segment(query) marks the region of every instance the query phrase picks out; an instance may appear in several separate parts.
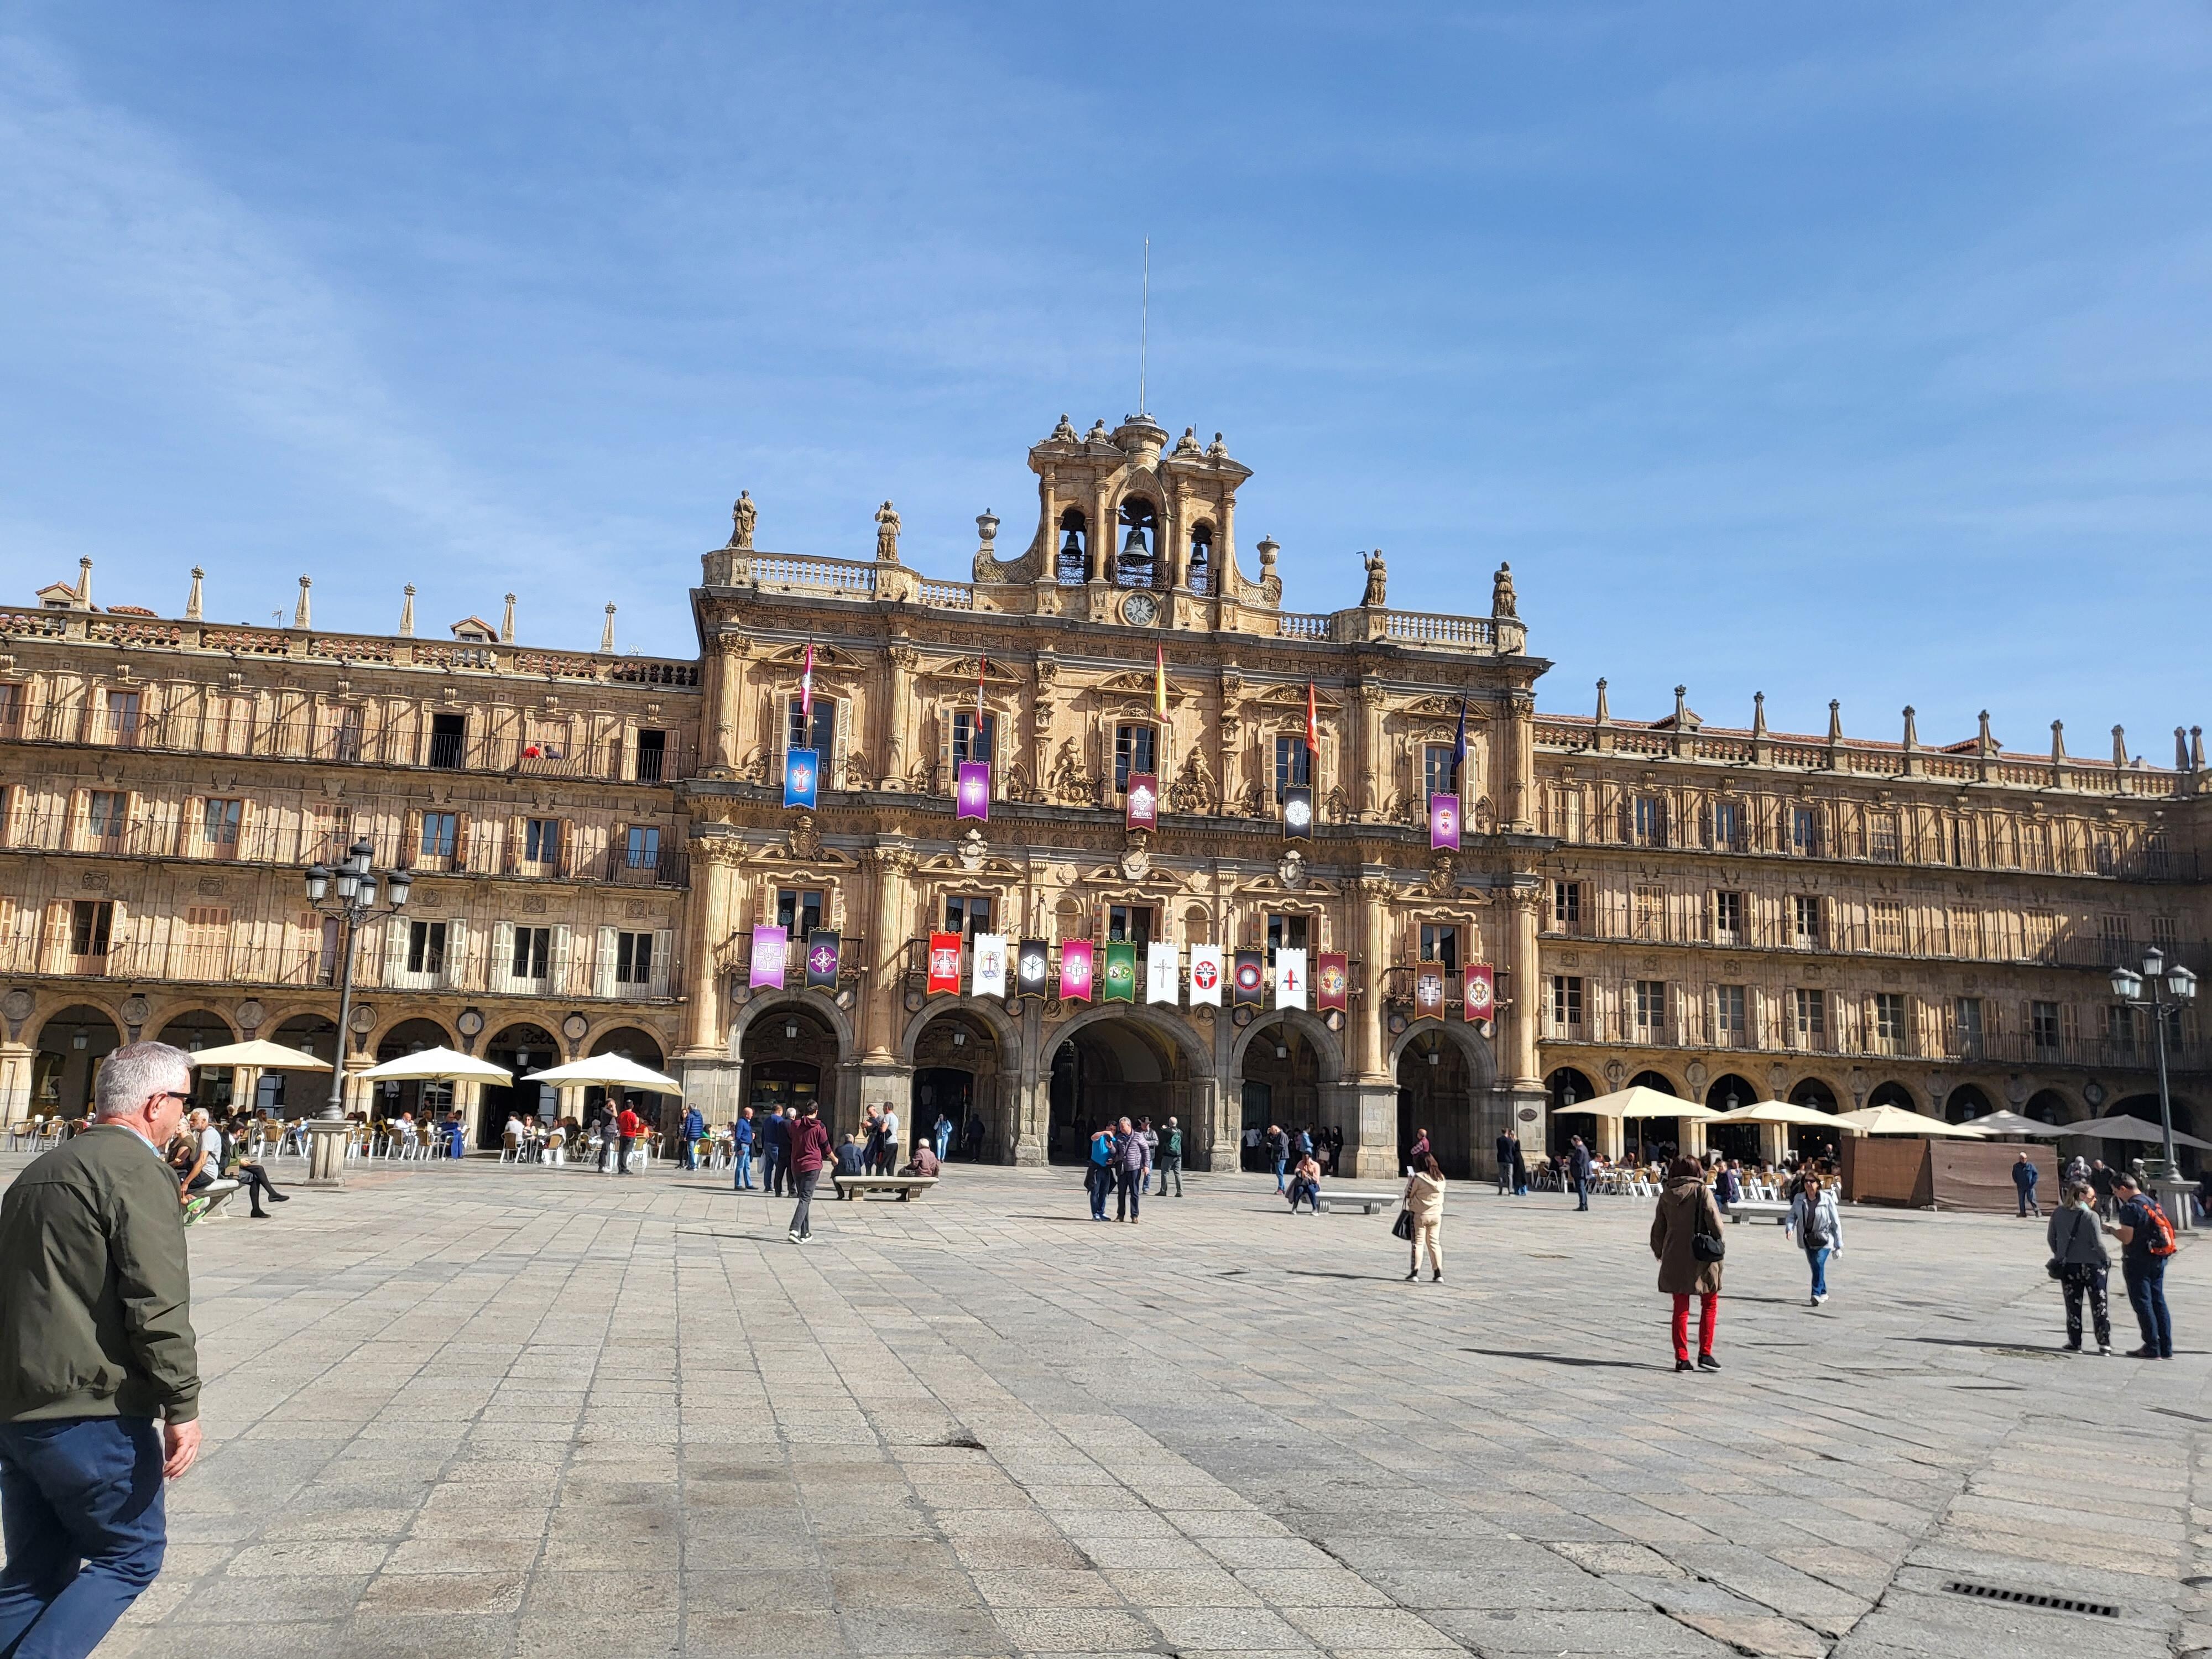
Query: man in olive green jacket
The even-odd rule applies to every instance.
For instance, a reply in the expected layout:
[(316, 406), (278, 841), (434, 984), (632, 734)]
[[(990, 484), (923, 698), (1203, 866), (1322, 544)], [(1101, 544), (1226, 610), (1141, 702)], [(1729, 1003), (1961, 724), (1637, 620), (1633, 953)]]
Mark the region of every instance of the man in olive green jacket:
[(0, 1198), (0, 1522), (8, 1558), (0, 1575), (0, 1653), (24, 1659), (87, 1656), (161, 1570), (167, 1537), (162, 1482), (183, 1475), (199, 1449), (198, 1374), (179, 1186), (161, 1151), (175, 1132), (192, 1082), (190, 1056), (167, 1044), (143, 1042), (117, 1049), (100, 1068), (91, 1126), (32, 1163)]

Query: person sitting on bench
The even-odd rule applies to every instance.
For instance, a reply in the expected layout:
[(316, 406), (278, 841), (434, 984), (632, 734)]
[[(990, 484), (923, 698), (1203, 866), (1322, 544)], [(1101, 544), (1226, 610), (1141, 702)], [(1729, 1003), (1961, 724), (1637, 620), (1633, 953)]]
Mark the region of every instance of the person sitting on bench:
[(1308, 1203), (1314, 1213), (1318, 1213), (1318, 1204), (1320, 1169), (1309, 1151), (1299, 1158), (1292, 1170), (1288, 1189), (1291, 1212), (1295, 1213), (1301, 1198)]
[(843, 1136), (836, 1153), (836, 1173), (842, 1176), (857, 1176), (867, 1173), (866, 1150), (855, 1141), (854, 1136), (849, 1132)]
[(897, 1172), (902, 1176), (937, 1177), (942, 1170), (939, 1163), (928, 1139), (924, 1138), (915, 1140), (914, 1159)]

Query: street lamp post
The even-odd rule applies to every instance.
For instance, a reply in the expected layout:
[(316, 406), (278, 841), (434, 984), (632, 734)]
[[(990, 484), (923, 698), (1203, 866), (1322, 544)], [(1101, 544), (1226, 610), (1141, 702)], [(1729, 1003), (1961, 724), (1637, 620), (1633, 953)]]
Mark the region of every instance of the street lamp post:
[(336, 1186), (341, 1182), (345, 1129), (343, 1106), (344, 1066), (359, 931), (363, 923), (379, 915), (397, 915), (406, 908), (413, 878), (404, 870), (394, 870), (380, 878), (372, 868), (374, 845), (365, 837), (356, 842), (333, 868), (317, 863), (303, 873), (307, 900), (318, 913), (338, 921), (343, 933), (337, 1040), (328, 1097), (318, 1117), (310, 1123), (309, 1184)]
[(2140, 974), (2124, 966), (2113, 969), (2110, 981), (2116, 1000), (2123, 1006), (2150, 1012), (2154, 1029), (2166, 1181), (2178, 1180), (2179, 1173), (2172, 1125), (2165, 1034), (2167, 1014), (2188, 1006), (2193, 1000), (2197, 977), (2183, 965), (2166, 966), (2163, 952), (2154, 947), (2146, 952)]

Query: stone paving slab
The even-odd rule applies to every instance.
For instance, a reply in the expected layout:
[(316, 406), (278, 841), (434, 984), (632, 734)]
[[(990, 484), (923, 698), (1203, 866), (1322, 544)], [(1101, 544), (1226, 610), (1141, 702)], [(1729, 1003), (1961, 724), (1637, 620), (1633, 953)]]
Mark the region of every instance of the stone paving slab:
[[(1999, 1218), (1859, 1212), (1828, 1305), (1807, 1306), (1802, 1261), (1774, 1229), (1733, 1231), (1717, 1376), (1673, 1373), (1641, 1204), (1453, 1191), (1447, 1218), (1452, 1279), (1407, 1285), (1388, 1216), (1290, 1219), (1264, 1180), (1200, 1176), (1133, 1227), (1088, 1223), (1077, 1171), (958, 1170), (923, 1204), (818, 1206), (816, 1243), (788, 1244), (785, 1206), (671, 1170), (617, 1180), (478, 1164), (372, 1170), (336, 1193), (302, 1192), (270, 1223), (225, 1220), (190, 1234), (206, 1382), (203, 1463), (173, 1491), (168, 1566), (101, 1654), (463, 1655), (2033, 1655), (2172, 1653), (2212, 1643), (2212, 1411), (2204, 1355), (2212, 1254), (2191, 1239), (2168, 1279), (2187, 1352), (2169, 1364), (2057, 1356), (2059, 1299), (2042, 1272), (2041, 1230)], [(1955, 1579), (2113, 1603), (2114, 1620), (1967, 1598), (1943, 1588)]]

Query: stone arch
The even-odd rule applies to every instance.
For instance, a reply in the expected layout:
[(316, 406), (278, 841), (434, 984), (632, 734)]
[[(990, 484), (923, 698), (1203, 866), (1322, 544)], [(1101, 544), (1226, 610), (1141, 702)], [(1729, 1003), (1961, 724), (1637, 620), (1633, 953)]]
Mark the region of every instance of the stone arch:
[(1398, 1170), (1421, 1129), (1429, 1130), (1431, 1151), (1448, 1177), (1465, 1178), (1492, 1165), (1495, 1158), (1485, 1133), (1479, 1126), (1495, 1082), (1495, 1059), (1486, 1042), (1464, 1021), (1416, 1020), (1389, 1046), (1388, 1060), (1396, 1087), (1397, 1146), (1388, 1167)]
[(1435, 1034), (1460, 1051), (1477, 1087), (1494, 1087), (1498, 1074), (1493, 1048), (1471, 1024), (1457, 1021), (1424, 1020), (1410, 1022), (1406, 1030), (1392, 1040), (1388, 1053), (1388, 1061), (1394, 1073), (1417, 1039), (1426, 1034)]
[(897, 1055), (902, 1065), (914, 1065), (918, 1045), (925, 1028), (939, 1017), (957, 1012), (975, 1016), (1000, 1044), (1001, 1063), (1012, 1069), (1017, 1064), (1021, 1033), (1020, 1022), (994, 997), (948, 999), (941, 997), (930, 1000), (909, 1018), (898, 1044)]
[(899, 1059), (910, 1071), (900, 1156), (905, 1158), (917, 1139), (932, 1133), (940, 1115), (949, 1122), (944, 1156), (1002, 1163), (1012, 1163), (1020, 1131), (1020, 1030), (1018, 1023), (993, 999), (933, 999), (910, 1022), (899, 1046)]
[(1945, 1096), (1942, 1105), (1945, 1120), (1954, 1124), (1968, 1122), (1993, 1110), (1993, 1105), (1985, 1091), (1977, 1085), (1968, 1083), (1957, 1085)]
[(729, 1059), (742, 1061), (747, 1058), (744, 1048), (747, 1035), (768, 1016), (794, 1011), (809, 1014), (827, 1024), (835, 1037), (840, 1054), (854, 1053), (857, 1036), (849, 1014), (823, 991), (790, 991), (755, 997), (738, 1011), (729, 1029)]
[(495, 1151), (501, 1146), (507, 1115), (514, 1111), (532, 1118), (559, 1115), (559, 1090), (552, 1085), (521, 1082), (524, 1073), (547, 1069), (562, 1059), (562, 1045), (553, 1026), (526, 1017), (507, 1023), (485, 1040), (483, 1058), (512, 1072), (518, 1080), (511, 1085), (485, 1085), (481, 1091), (474, 1139), (478, 1148)]
[(67, 1006), (49, 1016), (40, 1025), (33, 1057), (31, 1111), (33, 1115), (79, 1117), (88, 1115), (100, 1065), (124, 1042), (118, 1017), (98, 1005), (81, 1003)]
[(1172, 1044), (1196, 1077), (1212, 1078), (1216, 1074), (1211, 1045), (1200, 1042), (1195, 1033), (1186, 1022), (1164, 1015), (1145, 1004), (1117, 1003), (1096, 1006), (1045, 1030), (1042, 1039), (1048, 1052), (1091, 1025), (1115, 1019), (1128, 1020)]
[(1578, 1109), (1578, 1103), (1596, 1098), (1606, 1091), (1577, 1067), (1559, 1066), (1547, 1074), (1544, 1084), (1548, 1103), (1547, 1152), (1567, 1152), (1574, 1137), (1580, 1136), (1587, 1147), (1602, 1149), (1604, 1129), (1594, 1115)]
[(1887, 1104), (1905, 1110), (1917, 1112), (1922, 1109), (1919, 1099), (1909, 1085), (1893, 1079), (1885, 1080), (1869, 1091), (1866, 1102), (1869, 1108)]
[(1182, 1021), (1162, 1016), (1142, 1005), (1117, 1003), (1093, 1007), (1049, 1029), (1042, 1045), (1047, 1089), (1043, 1115), (1048, 1160), (1079, 1163), (1085, 1155), (1090, 1131), (1107, 1115), (1177, 1116), (1208, 1156), (1214, 1156), (1225, 1125), (1216, 1123), (1215, 1070), (1212, 1054)]
[(1682, 1090), (1674, 1080), (1657, 1069), (1647, 1067), (1639, 1071), (1629, 1079), (1626, 1086), (1650, 1088), (1658, 1092), (1681, 1097)]
[(2024, 1116), (2056, 1127), (2089, 1115), (2080, 1103), (2062, 1091), (2051, 1087), (2035, 1091), (2021, 1109)]
[[(1243, 1029), (1231, 1028), (1228, 1085), (1237, 1105), (1240, 1132), (1277, 1123), (1295, 1138), (1305, 1127), (1314, 1129), (1317, 1154), (1325, 1164), (1332, 1129), (1356, 1146), (1359, 1131), (1355, 1103), (1347, 1103), (1340, 1086), (1345, 1080), (1345, 1059), (1341, 1042), (1318, 1016), (1305, 1010), (1279, 1008), (1261, 1012)], [(1350, 1122), (1343, 1120), (1347, 1106), (1355, 1114)]]
[(1263, 1012), (1232, 1038), (1230, 1068), (1233, 1075), (1243, 1076), (1246, 1053), (1262, 1031), (1278, 1024), (1286, 1024), (1312, 1043), (1329, 1075), (1322, 1079), (1325, 1084), (1340, 1081), (1346, 1077), (1346, 1065), (1342, 1041), (1317, 1014), (1301, 1009), (1278, 1009)]
[[(151, 1039), (197, 1054), (200, 1049), (222, 1047), (234, 1040), (235, 1029), (225, 1016), (203, 1006), (181, 1005), (143, 1028)], [(234, 1069), (217, 1066), (194, 1069), (191, 1105), (219, 1115), (234, 1105)]]
[[(410, 1081), (368, 1085), (368, 1115), (372, 1119), (397, 1117), (405, 1111), (420, 1121), (426, 1115), (441, 1115), (452, 1106), (454, 1097), (453, 1084)], [(373, 1057), (379, 1065), (427, 1048), (455, 1046), (453, 1034), (438, 1020), (426, 1016), (410, 1015), (391, 1022), (376, 1037)]]

